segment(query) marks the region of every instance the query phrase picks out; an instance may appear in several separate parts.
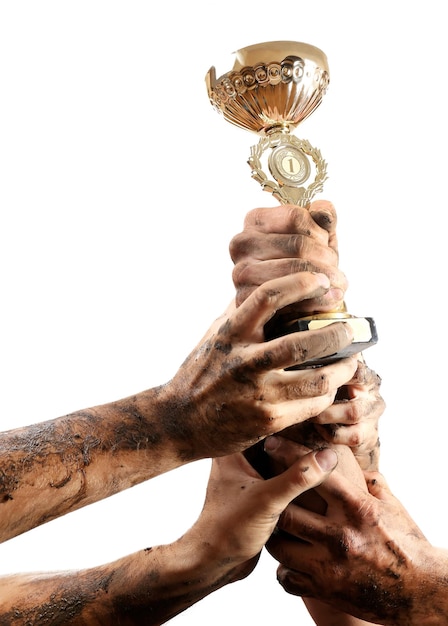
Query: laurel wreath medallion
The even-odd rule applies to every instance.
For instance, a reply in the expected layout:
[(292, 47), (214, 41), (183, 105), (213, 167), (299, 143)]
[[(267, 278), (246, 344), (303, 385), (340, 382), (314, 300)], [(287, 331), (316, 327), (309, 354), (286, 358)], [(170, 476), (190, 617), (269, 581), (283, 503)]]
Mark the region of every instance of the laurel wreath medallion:
[[(254, 179), (259, 182), (264, 190), (269, 192), (283, 204), (295, 204), (303, 207), (308, 206), (315, 194), (320, 193), (323, 189), (323, 185), (327, 177), (327, 165), (318, 149), (313, 147), (307, 140), (297, 138), (295, 136), (282, 133), (275, 133), (261, 138), (257, 145), (252, 146), (248, 163), (251, 168), (251, 174)], [(265, 151), (270, 148), (274, 148), (282, 145), (290, 145), (297, 149), (298, 151), (312, 159), (316, 168), (314, 181), (307, 187), (300, 187), (296, 185), (287, 184), (279, 179), (275, 181), (269, 180), (262, 168), (261, 158)]]

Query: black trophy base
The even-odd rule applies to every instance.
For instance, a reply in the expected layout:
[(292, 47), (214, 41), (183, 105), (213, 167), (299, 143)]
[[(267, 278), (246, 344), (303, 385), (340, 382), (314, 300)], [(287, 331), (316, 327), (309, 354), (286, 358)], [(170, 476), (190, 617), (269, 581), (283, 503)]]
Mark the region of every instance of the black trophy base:
[(311, 359), (304, 363), (292, 367), (287, 369), (306, 369), (312, 367), (318, 367), (332, 363), (352, 355), (361, 353), (378, 342), (378, 337), (375, 323), (372, 318), (364, 318), (339, 313), (337, 314), (321, 314), (313, 316), (296, 319), (285, 323), (279, 321), (265, 328), (266, 339), (271, 339), (295, 332), (313, 330), (338, 322), (348, 323), (352, 328), (354, 333), (354, 338), (352, 343), (341, 351), (324, 357)]

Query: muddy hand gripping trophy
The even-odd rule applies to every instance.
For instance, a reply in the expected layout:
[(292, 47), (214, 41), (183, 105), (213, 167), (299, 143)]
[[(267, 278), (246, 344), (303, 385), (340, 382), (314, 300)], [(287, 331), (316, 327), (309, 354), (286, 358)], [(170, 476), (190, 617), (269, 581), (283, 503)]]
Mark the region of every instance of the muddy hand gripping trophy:
[[(211, 67), (206, 76), (206, 82), (209, 98), (213, 106), (230, 123), (260, 136), (258, 144), (253, 146), (248, 161), (254, 179), (259, 182), (264, 190), (270, 192), (281, 204), (291, 204), (308, 207), (314, 195), (322, 191), (327, 175), (327, 166), (318, 149), (313, 147), (308, 141), (295, 136), (291, 132), (319, 106), (329, 84), (329, 70), (326, 56), (319, 48), (300, 42), (276, 41), (249, 46), (236, 51), (233, 69), (217, 79), (215, 68)], [(375, 324), (372, 318), (355, 317), (347, 312), (344, 305), (343, 310), (303, 317), (283, 322), (281, 315), (272, 327), (266, 329), (268, 337), (304, 330), (311, 330), (339, 321), (349, 323), (354, 331), (354, 341), (346, 350), (321, 360), (309, 361), (305, 367), (318, 366), (364, 350), (378, 341)], [(263, 165), (266, 161), (272, 180), (268, 176)], [(314, 174), (314, 179), (306, 187), (305, 184)]]

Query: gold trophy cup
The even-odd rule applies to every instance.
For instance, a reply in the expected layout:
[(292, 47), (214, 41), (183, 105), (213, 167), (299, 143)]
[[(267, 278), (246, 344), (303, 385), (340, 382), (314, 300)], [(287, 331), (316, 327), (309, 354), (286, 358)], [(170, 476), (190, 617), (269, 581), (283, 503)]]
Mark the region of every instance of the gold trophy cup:
[[(326, 55), (319, 49), (306, 43), (286, 41), (273, 41), (249, 46), (236, 51), (233, 69), (217, 79), (215, 68), (211, 67), (206, 76), (207, 91), (212, 106), (230, 123), (260, 136), (258, 144), (252, 147), (248, 161), (253, 178), (261, 184), (263, 190), (270, 192), (282, 204), (293, 204), (307, 208), (315, 194), (320, 193), (327, 178), (327, 165), (318, 149), (312, 146), (307, 140), (297, 137), (291, 132), (319, 106), (329, 84), (329, 70)], [(311, 330), (339, 321), (349, 323), (354, 331), (354, 342), (344, 351), (325, 358), (308, 361), (304, 367), (319, 366), (362, 351), (378, 342), (376, 327), (372, 318), (356, 317), (348, 313), (344, 305), (342, 309), (330, 313), (309, 315), (291, 320), (280, 316), (265, 330), (268, 338), (302, 330)], [(266, 172), (266, 162), (271, 178)]]

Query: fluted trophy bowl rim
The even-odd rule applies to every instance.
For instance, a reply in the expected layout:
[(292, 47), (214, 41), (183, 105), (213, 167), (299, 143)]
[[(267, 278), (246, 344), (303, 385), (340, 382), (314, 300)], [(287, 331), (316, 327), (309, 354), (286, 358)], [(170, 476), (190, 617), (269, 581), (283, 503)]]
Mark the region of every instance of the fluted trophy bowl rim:
[(328, 61), (324, 52), (319, 48), (308, 43), (295, 41), (280, 40), (255, 44), (244, 47), (237, 50), (233, 53), (235, 59), (233, 71), (239, 70), (246, 66), (254, 66), (265, 61), (280, 61), (291, 55), (307, 59), (322, 67), (329, 73)]
[(258, 134), (265, 134), (275, 131), (289, 132), (310, 115), (320, 103), (328, 87), (329, 81), (329, 69), (326, 55), (317, 47), (303, 42), (287, 41), (272, 41), (248, 46), (234, 52), (234, 62), (231, 70), (217, 78), (215, 66), (211, 67), (206, 76), (207, 91), (212, 105), (228, 121), (235, 125)]

